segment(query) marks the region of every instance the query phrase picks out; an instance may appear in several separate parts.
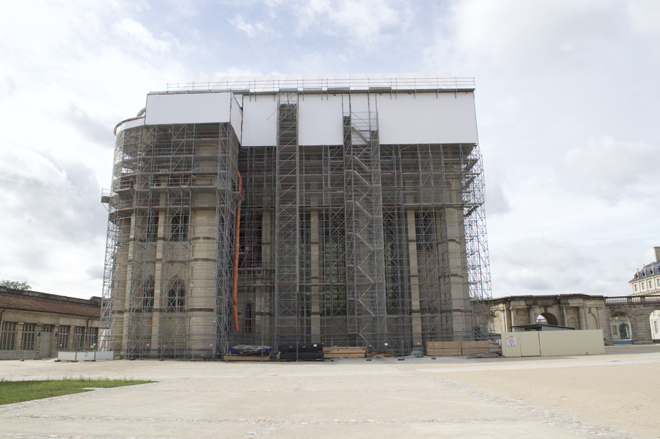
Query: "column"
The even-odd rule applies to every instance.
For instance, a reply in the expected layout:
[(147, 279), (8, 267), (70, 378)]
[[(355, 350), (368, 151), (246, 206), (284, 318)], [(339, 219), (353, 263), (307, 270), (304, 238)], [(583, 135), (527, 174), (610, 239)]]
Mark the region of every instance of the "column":
[[(123, 312), (123, 322), (121, 350), (122, 355), (127, 354), (129, 340), (128, 339), (129, 327), (130, 321), (132, 285), (132, 275), (134, 251), (135, 229), (135, 213), (132, 213), (131, 216), (129, 237), (128, 244), (128, 251), (126, 277), (124, 284), (126, 285), (125, 290)], [(71, 328), (70, 330), (69, 339), (71, 339)]]
[[(265, 284), (272, 284), (272, 272), (264, 270), (262, 273), (262, 278), (264, 285), (261, 289), (261, 294), (257, 294), (254, 313), (255, 324), (255, 328), (259, 328), (261, 336), (260, 343), (265, 344), (269, 344), (273, 342), (269, 340), (272, 335), (272, 329), (269, 316), (272, 315), (273, 306), (272, 287)], [(263, 211), (262, 216), (262, 233), (261, 237), (262, 245), (262, 267), (267, 268), (272, 267), (271, 258), (271, 234), (272, 224), (270, 211)]]
[(420, 303), (418, 262), (416, 236), (415, 217), (415, 213), (414, 209), (408, 209), (406, 213), (407, 217), (408, 235), (408, 250), (410, 262), (410, 280), (411, 302), (412, 326), (412, 332), (413, 350), (416, 348), (422, 349), (422, 329)]
[(535, 324), (536, 322), (536, 318), (538, 314), (536, 312), (536, 308), (533, 304), (532, 306), (529, 306), (529, 324)]
[(16, 336), (15, 345), (15, 349), (18, 350), (22, 350), (22, 336), (24, 323), (22, 322), (18, 322), (16, 326), (16, 333), (15, 338)]
[(319, 263), (319, 211), (310, 211), (310, 234), (311, 266), (311, 282), (313, 285), (311, 288), (311, 343), (321, 343), (320, 309), (320, 289), (318, 285), (320, 284), (319, 274), (320, 270)]
[(578, 307), (579, 322), (579, 330), (583, 330), (587, 329), (586, 324), (586, 316), (585, 309), (584, 305), (582, 305)]
[(162, 263), (165, 229), (165, 225), (167, 220), (165, 210), (160, 210), (159, 215), (158, 232), (156, 248), (156, 255), (154, 279), (154, 307), (152, 313), (152, 323), (151, 346), (150, 350), (151, 356), (157, 356), (159, 352), (159, 339), (160, 317), (162, 312), (161, 301), (163, 284), (162, 279)]

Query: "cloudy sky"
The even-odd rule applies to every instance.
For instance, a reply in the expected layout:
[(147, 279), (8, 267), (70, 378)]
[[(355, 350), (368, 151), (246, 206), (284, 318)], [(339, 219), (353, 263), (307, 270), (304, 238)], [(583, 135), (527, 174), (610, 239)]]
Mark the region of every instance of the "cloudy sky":
[(101, 294), (107, 213), (100, 202), (101, 187), (110, 187), (114, 124), (137, 113), (144, 106), (146, 92), (164, 90), (168, 83), (187, 82), (201, 76), (232, 74), (284, 74), (444, 72), (477, 79), (476, 103), (480, 143), (485, 162), (489, 243), (494, 296), (573, 293), (628, 295), (628, 282), (637, 268), (654, 260), (652, 246), (660, 246), (660, 109), (660, 1), (654, 0), (474, 0), (452, 1), (353, 0), (117, 1), (33, 1), (2, 3), (0, 14), (0, 279), (26, 281), (37, 291), (83, 297)]

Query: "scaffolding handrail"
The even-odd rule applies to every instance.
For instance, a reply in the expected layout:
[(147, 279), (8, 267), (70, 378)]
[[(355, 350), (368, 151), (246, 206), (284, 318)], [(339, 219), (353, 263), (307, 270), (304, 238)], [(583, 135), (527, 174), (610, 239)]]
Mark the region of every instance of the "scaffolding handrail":
[(456, 91), (461, 90), (470, 91), (475, 89), (475, 81), (473, 77), (452, 77), (436, 75), (411, 77), (399, 76), (379, 76), (356, 78), (345, 78), (337, 77), (347, 75), (332, 75), (325, 77), (310, 78), (281, 76), (263, 77), (237, 77), (205, 78), (196, 81), (184, 83), (167, 83), (167, 93), (187, 91), (230, 91), (241, 94), (256, 93), (274, 93), (287, 91), (316, 93), (321, 92), (340, 93), (358, 91), (367, 91), (377, 93), (416, 91)]

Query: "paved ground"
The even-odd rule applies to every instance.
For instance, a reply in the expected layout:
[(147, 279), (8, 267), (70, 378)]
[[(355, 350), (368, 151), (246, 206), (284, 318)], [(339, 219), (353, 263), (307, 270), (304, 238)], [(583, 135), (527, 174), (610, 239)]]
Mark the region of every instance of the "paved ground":
[(657, 395), (660, 388), (660, 350), (660, 346), (641, 350), (630, 349), (602, 356), (522, 359), (411, 358), (401, 361), (391, 358), (367, 361), (355, 359), (318, 363), (244, 363), (153, 361), (113, 361), (90, 363), (57, 363), (53, 361), (0, 361), (0, 377), (13, 380), (82, 376), (151, 379), (158, 383), (112, 389), (99, 389), (92, 392), (0, 407), (0, 438), (319, 438), (439, 438), (527, 438), (531, 437), (564, 438), (592, 437), (613, 438), (660, 437), (660, 418)]

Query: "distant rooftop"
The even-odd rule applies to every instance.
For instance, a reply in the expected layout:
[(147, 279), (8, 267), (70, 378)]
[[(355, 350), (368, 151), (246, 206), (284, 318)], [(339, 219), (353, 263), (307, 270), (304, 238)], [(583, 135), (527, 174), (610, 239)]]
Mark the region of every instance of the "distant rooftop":
[(189, 83), (170, 83), (167, 87), (167, 92), (198, 91), (232, 91), (236, 93), (271, 93), (288, 91), (305, 92), (332, 92), (365, 91), (384, 92), (395, 91), (431, 91), (435, 90), (446, 91), (461, 90), (465, 91), (474, 90), (475, 86), (474, 78), (459, 78), (446, 73), (406, 73), (402, 74), (347, 74), (325, 75), (266, 75), (244, 76), (200, 77)]
[(644, 266), (642, 269), (637, 271), (634, 276), (629, 282), (633, 282), (648, 278), (654, 277), (660, 274), (660, 262), (654, 262)]
[(645, 264), (642, 269), (637, 271), (634, 276), (629, 282), (630, 283), (643, 279), (657, 276), (660, 272), (660, 247), (654, 247), (655, 257), (656, 255), (656, 261), (649, 264)]
[(0, 308), (6, 309), (30, 311), (72, 315), (88, 317), (100, 318), (101, 304), (101, 297), (93, 297), (88, 300), (39, 292), (18, 290), (0, 287)]

